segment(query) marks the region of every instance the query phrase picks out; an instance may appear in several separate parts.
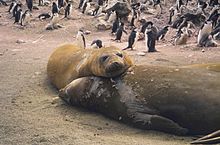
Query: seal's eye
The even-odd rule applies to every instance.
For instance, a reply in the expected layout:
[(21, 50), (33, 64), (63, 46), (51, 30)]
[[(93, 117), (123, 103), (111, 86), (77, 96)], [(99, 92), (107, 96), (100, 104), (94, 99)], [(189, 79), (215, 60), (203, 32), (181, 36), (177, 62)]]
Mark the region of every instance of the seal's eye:
[(120, 57), (123, 57), (122, 53), (117, 53), (116, 55)]
[(102, 62), (106, 61), (109, 57), (110, 56), (106, 55), (101, 57), (100, 58), (101, 63)]

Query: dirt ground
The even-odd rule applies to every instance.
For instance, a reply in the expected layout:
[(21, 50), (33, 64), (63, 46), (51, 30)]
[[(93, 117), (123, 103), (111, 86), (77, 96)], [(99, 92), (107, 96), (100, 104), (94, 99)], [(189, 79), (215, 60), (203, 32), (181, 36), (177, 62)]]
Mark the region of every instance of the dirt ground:
[[(106, 118), (99, 114), (67, 105), (57, 97), (57, 92), (50, 84), (46, 75), (46, 67), (48, 58), (53, 50), (60, 44), (73, 42), (78, 29), (82, 27), (93, 32), (85, 37), (89, 46), (91, 41), (98, 38), (102, 40), (105, 45), (115, 45), (121, 48), (127, 47), (127, 36), (124, 34), (123, 43), (118, 43), (111, 41), (110, 31), (100, 32), (96, 31), (94, 27), (94, 18), (82, 15), (76, 10), (74, 10), (74, 20), (62, 20), (61, 23), (66, 27), (52, 31), (45, 31), (44, 29), (48, 21), (44, 22), (37, 20), (31, 22), (31, 26), (23, 29), (17, 25), (13, 25), (13, 19), (10, 19), (11, 15), (6, 12), (8, 8), (1, 6), (0, 9), (0, 98), (0, 145), (22, 145), (26, 144), (33, 145), (50, 145), (55, 144), (64, 145), (109, 144), (114, 145), (118, 144), (131, 145), (151, 145), (155, 144), (172, 145), (188, 144), (194, 137), (180, 137), (173, 135), (152, 131), (147, 131), (139, 130)], [(220, 48), (205, 48), (203, 53), (201, 48), (197, 48), (195, 43), (196, 39), (193, 38), (186, 46), (173, 46), (168, 42), (159, 42), (156, 47), (159, 52), (155, 53), (148, 53), (144, 56), (138, 56), (137, 53), (146, 49), (144, 45), (145, 41), (139, 41), (135, 51), (127, 51), (133, 57), (135, 64), (170, 65), (183, 65), (199, 63), (220, 62)], [(34, 18), (41, 12), (50, 8), (43, 7), (40, 11), (34, 11)], [(26, 43), (16, 43), (17, 40), (22, 40)], [(172, 30), (167, 35), (171, 36)]]

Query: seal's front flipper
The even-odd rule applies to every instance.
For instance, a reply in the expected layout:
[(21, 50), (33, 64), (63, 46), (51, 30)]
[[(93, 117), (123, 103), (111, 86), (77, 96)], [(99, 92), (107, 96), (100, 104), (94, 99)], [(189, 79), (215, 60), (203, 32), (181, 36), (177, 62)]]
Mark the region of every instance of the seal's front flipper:
[(178, 135), (187, 135), (185, 134), (189, 131), (187, 129), (180, 126), (178, 124), (171, 120), (167, 118), (157, 115), (153, 115), (142, 113), (135, 113), (134, 121), (137, 126), (143, 129), (155, 130), (162, 131), (168, 133), (170, 133)]
[(196, 140), (190, 143), (193, 144), (215, 144), (220, 143), (220, 130), (216, 131), (203, 137)]

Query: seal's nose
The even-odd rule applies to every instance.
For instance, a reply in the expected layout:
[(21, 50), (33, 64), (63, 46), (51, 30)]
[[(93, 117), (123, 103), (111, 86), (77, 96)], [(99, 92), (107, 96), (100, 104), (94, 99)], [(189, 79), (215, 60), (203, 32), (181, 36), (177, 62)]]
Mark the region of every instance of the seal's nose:
[(116, 67), (120, 67), (121, 66), (120, 63), (116, 62), (115, 62), (112, 64)]

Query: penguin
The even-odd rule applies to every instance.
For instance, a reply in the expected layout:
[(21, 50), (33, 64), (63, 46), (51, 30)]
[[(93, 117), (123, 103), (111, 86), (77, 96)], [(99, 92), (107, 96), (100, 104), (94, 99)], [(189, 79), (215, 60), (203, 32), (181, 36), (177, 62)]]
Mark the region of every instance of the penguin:
[(185, 27), (184, 27), (182, 32), (182, 30), (178, 30), (176, 36), (175, 40), (174, 41), (175, 45), (185, 45), (187, 43), (188, 37), (186, 31), (187, 31)]
[(79, 47), (85, 49), (86, 48), (86, 44), (83, 30), (81, 29), (80, 29), (77, 34), (76, 38), (76, 42)]
[(62, 0), (58, 0), (58, 8), (64, 7), (64, 1)]
[(156, 40), (163, 40), (169, 29), (168, 30), (169, 26), (166, 26), (160, 30), (157, 34)]
[(59, 14), (58, 13), (54, 13), (50, 22), (52, 27), (55, 29), (59, 26), (57, 25), (60, 19), (59, 18)]
[(78, 9), (81, 9), (85, 0), (80, 0), (79, 4)]
[(89, 11), (91, 6), (90, 2), (86, 2), (83, 7), (82, 13), (84, 14), (88, 14)]
[(22, 24), (28, 23), (30, 19), (31, 14), (30, 14), (29, 10), (27, 10), (22, 14), (21, 19), (21, 23), (20, 23), (22, 27), (24, 25)]
[(176, 8), (179, 13), (180, 11), (180, 9), (183, 4), (183, 1), (181, 0), (176, 0)]
[(5, 5), (3, 6), (8, 6), (8, 5), (4, 0), (0, 0), (0, 4)]
[(14, 7), (18, 4), (14, 1), (13, 0), (9, 7), (8, 12), (11, 13), (12, 13), (12, 12), (14, 8)]
[(39, 0), (38, 6), (42, 6), (44, 4), (44, 0)]
[(110, 14), (109, 18), (108, 18), (107, 22), (110, 23), (114, 22), (117, 17), (116, 11), (112, 11)]
[(146, 28), (149, 27), (150, 27), (154, 34), (157, 34), (157, 29), (153, 24), (153, 22), (149, 21), (144, 20), (146, 19), (142, 19), (141, 22), (142, 26), (141, 27), (140, 33), (141, 33), (145, 34)]
[(26, 0), (26, 3), (28, 8), (30, 12), (32, 12), (33, 6), (33, 0)]
[(65, 10), (65, 17), (63, 18), (68, 18), (71, 14), (72, 10), (72, 6), (70, 2), (66, 7)]
[(208, 19), (206, 20), (208, 21), (212, 21), (212, 26), (215, 27), (219, 18), (220, 14), (219, 12), (218, 14), (218, 9), (215, 9), (210, 15)]
[(209, 6), (213, 7), (219, 5), (219, 4), (218, 0), (210, 0), (209, 2)]
[(169, 10), (170, 13), (169, 18), (168, 24), (172, 25), (170, 24), (172, 24), (172, 19), (175, 13), (175, 11), (174, 7), (171, 7)]
[(119, 18), (116, 18), (116, 19), (113, 24), (112, 27), (111, 35), (112, 33), (113, 35), (117, 32), (117, 28), (118, 29), (120, 25), (120, 21)]
[(11, 17), (15, 17), (16, 14), (19, 9), (21, 9), (22, 4), (20, 3), (16, 3), (16, 4), (12, 10), (12, 12), (13, 16)]
[(121, 22), (121, 23), (116, 33), (116, 36), (115, 41), (120, 42), (121, 42), (121, 39), (123, 32), (127, 34), (127, 33), (124, 29), (124, 23)]
[(59, 12), (59, 9), (56, 3), (54, 1), (52, 4), (52, 15), (54, 15), (54, 14)]
[(134, 28), (130, 34), (129, 38), (128, 39), (128, 46), (127, 47), (122, 50), (125, 50), (131, 48), (132, 51), (135, 47), (136, 43), (138, 40), (139, 32), (136, 30)]
[(132, 18), (130, 24), (131, 27), (135, 27), (136, 22), (139, 20), (140, 15), (140, 11), (135, 9), (132, 9)]
[(210, 36), (211, 36), (212, 29), (212, 25), (211, 21), (206, 21), (200, 29), (199, 32), (197, 42), (198, 46), (203, 47), (212, 47), (217, 46), (216, 42), (212, 40)]
[(213, 39), (214, 38), (216, 40), (220, 40), (220, 27), (215, 28), (211, 33), (210, 33)]
[(94, 40), (91, 44), (91, 48), (102, 48), (103, 47), (102, 42), (102, 41), (98, 39), (99, 40)]
[(38, 18), (44, 20), (48, 18), (51, 18), (51, 15), (48, 13), (43, 13), (39, 15)]
[(103, 6), (98, 5), (93, 12), (93, 16), (96, 17), (100, 16), (100, 14), (101, 14), (103, 10)]
[(152, 29), (152, 25), (150, 25), (146, 28), (145, 33), (145, 39), (146, 47), (148, 50), (148, 52), (157, 52), (156, 48), (155, 50), (156, 38), (156, 34)]
[(19, 9), (16, 13), (15, 15), (15, 19), (14, 24), (16, 23), (20, 23), (21, 22), (22, 10), (23, 9)]

